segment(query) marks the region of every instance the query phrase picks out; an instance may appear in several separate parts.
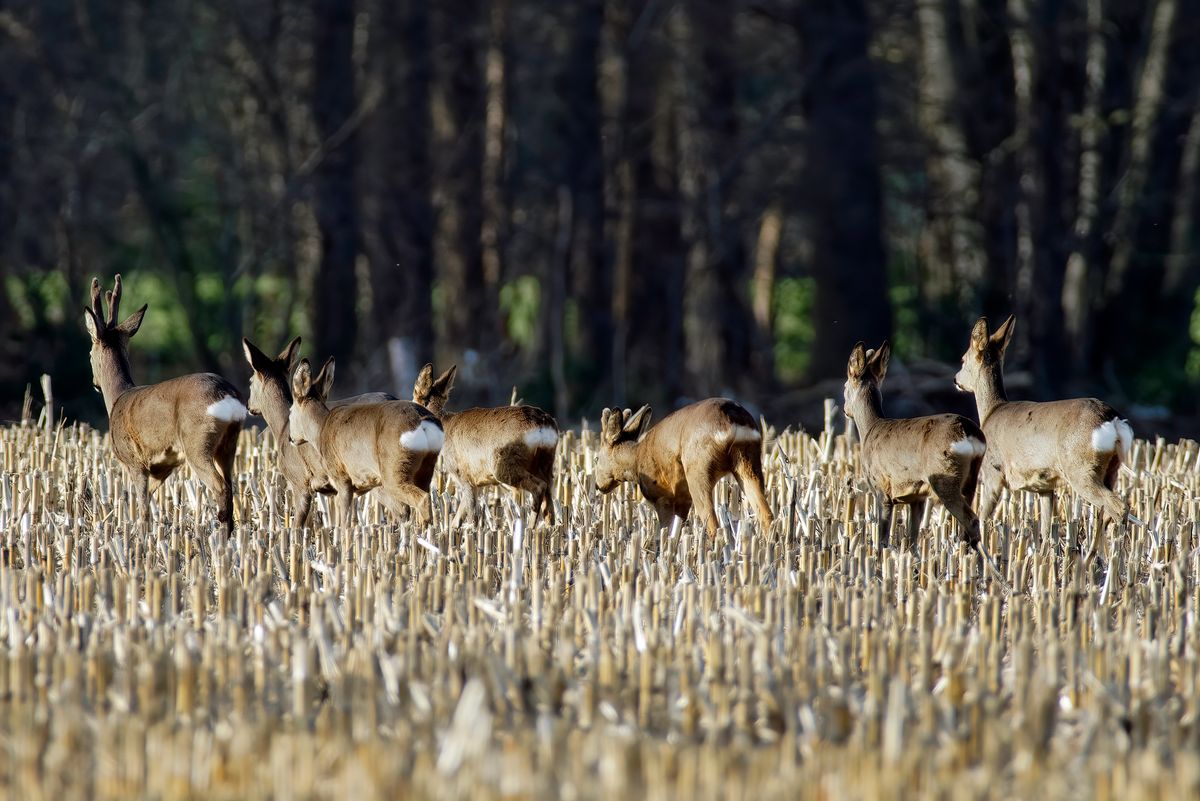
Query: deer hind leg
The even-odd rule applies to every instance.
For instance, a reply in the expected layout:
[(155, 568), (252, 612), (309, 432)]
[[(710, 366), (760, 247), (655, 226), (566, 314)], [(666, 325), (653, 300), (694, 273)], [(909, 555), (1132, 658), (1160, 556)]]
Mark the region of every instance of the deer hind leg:
[(514, 461), (505, 461), (497, 466), (496, 478), (505, 484), (527, 492), (532, 496), (535, 511), (544, 516), (544, 506), (549, 504), (550, 489), (548, 483), (542, 478), (533, 474), (521, 463)]
[(747, 447), (738, 450), (735, 456), (734, 475), (741, 488), (744, 495), (748, 495), (755, 509), (761, 529), (764, 534), (769, 531), (773, 521), (773, 515), (765, 494), (765, 482), (761, 462), (761, 449), (757, 445), (752, 448)]
[(692, 465), (684, 467), (685, 477), (692, 503), (699, 519), (705, 526), (708, 533), (713, 536), (719, 534), (719, 523), (715, 512), (713, 494), (716, 478), (709, 467)]
[(906, 504), (907, 510), (906, 539), (905, 548), (915, 551), (919, 536), (921, 522), (927, 505), (926, 500), (919, 500)]
[(1001, 469), (993, 465), (989, 465), (985, 454), (984, 462), (978, 470), (978, 482), (980, 490), (978, 504), (978, 516), (980, 520), (987, 521), (991, 516), (999, 500), (1000, 495), (1005, 485), (1004, 475)]
[(974, 547), (980, 542), (980, 522), (963, 493), (963, 475), (944, 474), (930, 477), (929, 483), (933, 492), (960, 526), (962, 539), (969, 546)]
[[(216, 499), (218, 508), (218, 519), (227, 536), (231, 535), (233, 526), (232, 511), (232, 466), (236, 445), (238, 427), (229, 426), (208, 433), (189, 446), (185, 444), (185, 456), (195, 475)], [(234, 427), (234, 434), (230, 438), (227, 431)]]
[(386, 493), (397, 500), (411, 511), (412, 519), (416, 526), (423, 529), (429, 525), (432, 519), (432, 509), (430, 495), (428, 491), (412, 483), (404, 483), (388, 487)]
[(1120, 525), (1125, 522), (1129, 511), (1127, 501), (1119, 496), (1113, 489), (1103, 483), (1104, 471), (1108, 469), (1106, 464), (1098, 471), (1086, 471), (1072, 479), (1068, 482), (1072, 490), (1078, 494), (1091, 505), (1106, 512), (1116, 525)]
[(895, 503), (883, 493), (879, 493), (878, 496), (880, 504), (880, 516), (878, 522), (878, 538), (881, 548), (887, 548), (889, 546)]

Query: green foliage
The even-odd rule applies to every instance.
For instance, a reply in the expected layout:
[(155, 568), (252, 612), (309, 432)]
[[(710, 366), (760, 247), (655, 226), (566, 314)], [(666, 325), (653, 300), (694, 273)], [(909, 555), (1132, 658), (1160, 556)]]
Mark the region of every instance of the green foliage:
[[(58, 326), (67, 322), (70, 289), (65, 276), (59, 271), (25, 273), (19, 276), (10, 275), (5, 278), (5, 289), (20, 326), (25, 329), (40, 329), (48, 324)], [(79, 308), (82, 315), (82, 303)]]
[(523, 275), (501, 286), (499, 294), (499, 301), (505, 323), (507, 336), (517, 345), (523, 349), (530, 349), (536, 343), (541, 300), (541, 288), (539, 278), (531, 275)]
[(784, 277), (776, 283), (774, 299), (774, 357), (779, 377), (785, 381), (797, 381), (803, 377), (811, 360), (811, 352), (815, 338), (815, 328), (812, 321), (815, 301), (816, 283), (812, 277)]

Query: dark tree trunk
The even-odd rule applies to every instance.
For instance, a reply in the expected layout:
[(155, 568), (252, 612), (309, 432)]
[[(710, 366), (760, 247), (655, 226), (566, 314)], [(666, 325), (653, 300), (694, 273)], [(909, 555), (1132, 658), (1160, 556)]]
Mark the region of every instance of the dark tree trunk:
[(753, 325), (748, 311), (745, 255), (728, 187), (722, 177), (722, 166), (737, 144), (736, 89), (732, 7), (723, 0), (696, 0), (674, 9), (669, 25), (676, 56), (677, 128), (682, 234), (687, 250), (684, 308), (686, 359), (689, 377), (698, 396), (707, 396), (735, 390), (748, 379)]
[(394, 392), (407, 392), (420, 364), (433, 359), (432, 275), (433, 265), (431, 190), (429, 168), (429, 133), (430, 33), (428, 5), (422, 0), (377, 0), (372, 68), (381, 83), (382, 98), (368, 129), (371, 167), (363, 169), (362, 178), (369, 200), (367, 227), (370, 259), (372, 317), (375, 347), (383, 347)]
[(807, 5), (796, 21), (804, 43), (808, 70), (812, 77), (806, 99), (807, 116), (805, 197), (813, 241), (813, 274), (816, 280), (815, 342), (810, 370), (813, 379), (842, 375), (853, 343), (863, 339), (875, 346), (891, 335), (892, 318), (888, 295), (886, 260), (882, 239), (881, 189), (875, 129), (877, 112), (876, 82), (868, 53), (869, 21), (863, 0), (820, 0)]
[(607, 261), (604, 246), (604, 155), (601, 142), (602, 120), (598, 72), (604, 13), (603, 0), (580, 0), (572, 4), (566, 22), (569, 29), (567, 60), (560, 78), (560, 95), (567, 100), (563, 114), (564, 160), (561, 180), (571, 193), (570, 271), (573, 278), (572, 288), (580, 313), (580, 327), (575, 361), (580, 367), (581, 383), (595, 399), (606, 398), (610, 391), (613, 339), (613, 289), (611, 265)]
[(357, 286), (355, 264), (359, 249), (359, 213), (356, 191), (357, 141), (353, 131), (346, 135), (344, 129), (355, 110), (355, 69), (353, 55), (355, 4), (352, 0), (314, 0), (313, 46), (314, 70), (312, 97), (313, 116), (321, 141), (333, 144), (316, 168), (313, 181), (315, 214), (320, 233), (321, 251), (313, 293), (315, 351), (321, 360), (330, 354), (348, 367), (354, 352), (357, 334)]
[(483, 213), (482, 182), (485, 106), (485, 88), (481, 57), (485, 26), (481, 4), (476, 0), (449, 0), (432, 5), (436, 46), (434, 62), (433, 108), (435, 209), (436, 213), (435, 260), (438, 291), (443, 300), (441, 316), (435, 323), (438, 328), (440, 361), (459, 361), (467, 350), (481, 355), (495, 348), (497, 330), (494, 324), (495, 302), (485, 281), (482, 242)]

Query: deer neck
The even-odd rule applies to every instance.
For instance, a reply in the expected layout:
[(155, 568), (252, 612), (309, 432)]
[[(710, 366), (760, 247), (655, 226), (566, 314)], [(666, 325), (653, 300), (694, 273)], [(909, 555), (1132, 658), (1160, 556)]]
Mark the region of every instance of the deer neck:
[(290, 394), (282, 383), (273, 381), (263, 385), (265, 399), (261, 413), (263, 418), (274, 435), (281, 448), (287, 441), (288, 420), (290, 412), (291, 398)]
[(1004, 384), (1002, 366), (997, 363), (982, 372), (980, 384), (975, 390), (975, 395), (980, 425), (1000, 406), (1008, 401)]
[(864, 438), (870, 429), (883, 417), (881, 393), (877, 387), (871, 386), (863, 388), (854, 394), (849, 405), (849, 412), (858, 429), (860, 438)]
[(123, 353), (113, 350), (106, 350), (101, 361), (97, 381), (104, 399), (107, 412), (111, 415), (114, 406), (118, 398), (127, 391), (135, 386), (131, 376), (131, 372), (127, 356)]

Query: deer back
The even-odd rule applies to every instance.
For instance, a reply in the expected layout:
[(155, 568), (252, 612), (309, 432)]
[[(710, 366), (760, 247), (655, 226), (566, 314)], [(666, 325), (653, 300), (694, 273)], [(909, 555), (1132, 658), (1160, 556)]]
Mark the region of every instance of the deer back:
[(974, 421), (956, 414), (942, 414), (915, 418), (879, 419), (863, 438), (860, 457), (864, 473), (874, 486), (897, 498), (922, 494), (928, 491), (929, 476), (955, 474), (963, 464), (982, 458), (988, 445), (985, 435)]
[(443, 444), (444, 436), (441, 424), (427, 409), (412, 402), (395, 400), (382, 403), (351, 404), (332, 408), (321, 429), (318, 447), (326, 469), (332, 477), (346, 477), (357, 487), (374, 486), (391, 477), (406, 480), (404, 474), (414, 473), (439, 453)]
[(732, 470), (731, 450), (735, 446), (761, 444), (761, 433), (752, 415), (735, 401), (723, 398), (713, 398), (694, 403), (677, 410), (652, 427), (637, 445), (638, 472), (645, 478), (665, 487), (678, 486), (684, 481), (684, 473), (690, 469), (709, 471), (715, 478)]
[(214, 373), (187, 375), (152, 385), (135, 387), (123, 393), (114, 403), (110, 416), (110, 430), (114, 451), (121, 461), (147, 466), (161, 455), (172, 452), (199, 454), (212, 433), (242, 422), (247, 413), (238, 391), (230, 382)]
[(1046, 402), (1014, 401), (1002, 403), (984, 421), (983, 428), (988, 438), (990, 461), (1001, 468), (1012, 485), (1037, 488), (1049, 485), (1084, 468), (1092, 468), (1126, 454), (1133, 440), (1132, 428), (1111, 406), (1097, 399), (1089, 398)]
[(499, 463), (504, 460), (517, 461), (523, 469), (540, 474), (542, 470), (529, 470), (535, 464), (546, 464), (545, 452), (554, 453), (559, 437), (559, 429), (552, 415), (536, 407), (522, 405), (491, 408), (473, 408), (442, 416), (446, 439), (442, 458), (447, 468), (472, 484), (478, 485), (495, 482)]

